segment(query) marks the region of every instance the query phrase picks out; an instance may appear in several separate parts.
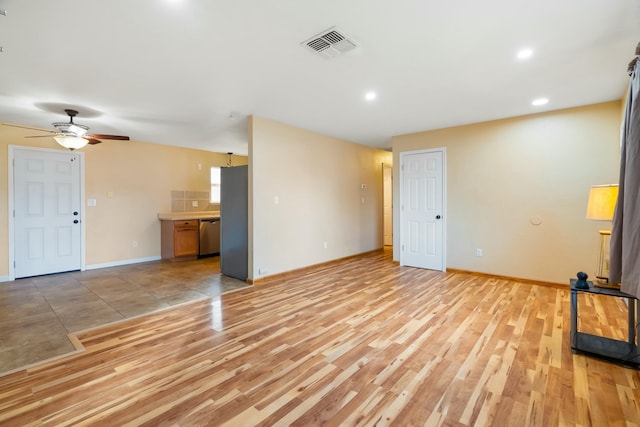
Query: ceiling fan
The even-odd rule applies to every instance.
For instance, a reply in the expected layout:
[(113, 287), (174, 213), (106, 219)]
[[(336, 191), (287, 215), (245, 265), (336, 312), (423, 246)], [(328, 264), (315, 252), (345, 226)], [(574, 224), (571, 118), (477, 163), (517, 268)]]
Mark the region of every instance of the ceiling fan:
[(53, 137), (59, 144), (68, 149), (73, 150), (81, 148), (88, 144), (94, 145), (102, 142), (101, 139), (110, 140), (130, 140), (129, 136), (101, 134), (92, 134), (88, 133), (89, 127), (81, 124), (74, 123), (73, 118), (78, 115), (78, 111), (71, 109), (64, 109), (65, 113), (69, 116), (69, 122), (55, 122), (51, 125), (57, 130), (46, 131), (39, 129), (29, 127), (5, 124), (9, 126), (22, 128), (40, 131), (49, 133), (47, 135), (27, 136), (24, 138), (32, 138)]

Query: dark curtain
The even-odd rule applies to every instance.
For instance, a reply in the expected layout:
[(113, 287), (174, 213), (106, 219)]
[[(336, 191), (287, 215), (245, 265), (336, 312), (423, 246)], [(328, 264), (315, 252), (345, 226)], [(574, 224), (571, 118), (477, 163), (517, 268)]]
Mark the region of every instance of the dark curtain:
[[(621, 157), (618, 199), (614, 215), (611, 236), (611, 245), (609, 278), (611, 283), (620, 283), (622, 291), (640, 298), (640, 101), (639, 97), (640, 83), (640, 73), (638, 57), (636, 57), (629, 66), (629, 71), (631, 78), (626, 104), (624, 121), (621, 137)], [(640, 55), (640, 42), (636, 50), (636, 55)]]

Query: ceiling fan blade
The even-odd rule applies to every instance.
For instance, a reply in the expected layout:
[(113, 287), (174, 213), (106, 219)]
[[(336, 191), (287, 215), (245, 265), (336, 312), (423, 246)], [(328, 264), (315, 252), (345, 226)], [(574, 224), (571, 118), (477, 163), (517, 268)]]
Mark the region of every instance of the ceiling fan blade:
[(56, 134), (58, 133), (57, 131), (38, 129), (40, 128), (35, 128), (31, 127), (16, 125), (5, 123), (3, 123), (3, 125), (11, 127), (13, 127), (31, 130), (43, 132), (47, 132), (49, 133)]
[(56, 133), (58, 132), (47, 135), (36, 135), (38, 136), (33, 135), (29, 136), (25, 136), (24, 138), (51, 138), (60, 134)]
[(83, 137), (90, 138), (100, 139), (119, 140), (125, 140), (127, 141), (131, 139), (127, 136), (116, 135), (98, 134), (87, 134)]
[(102, 141), (99, 140), (94, 138), (90, 138), (84, 137), (89, 141), (88, 143), (89, 145), (93, 145), (101, 143)]

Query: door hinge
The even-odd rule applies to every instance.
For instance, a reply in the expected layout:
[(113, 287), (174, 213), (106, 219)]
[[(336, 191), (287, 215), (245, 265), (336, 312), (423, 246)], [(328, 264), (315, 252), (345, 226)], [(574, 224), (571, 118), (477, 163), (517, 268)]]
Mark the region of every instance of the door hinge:
[(404, 244), (401, 246), (401, 250), (404, 251)]

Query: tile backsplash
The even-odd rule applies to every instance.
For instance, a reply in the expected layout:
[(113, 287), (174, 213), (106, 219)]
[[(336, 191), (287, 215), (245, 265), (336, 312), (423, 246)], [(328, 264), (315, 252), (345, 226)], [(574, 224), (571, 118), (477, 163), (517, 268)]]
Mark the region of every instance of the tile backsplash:
[(171, 191), (171, 212), (175, 213), (184, 212), (214, 211), (218, 211), (220, 205), (210, 203), (210, 194), (206, 191)]

